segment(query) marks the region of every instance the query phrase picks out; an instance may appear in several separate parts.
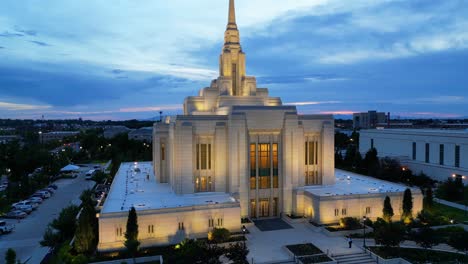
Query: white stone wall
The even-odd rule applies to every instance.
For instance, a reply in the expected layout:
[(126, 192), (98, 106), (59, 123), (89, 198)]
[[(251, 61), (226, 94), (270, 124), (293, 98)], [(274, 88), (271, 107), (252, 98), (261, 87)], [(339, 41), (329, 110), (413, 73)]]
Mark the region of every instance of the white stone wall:
[[(214, 227), (209, 227), (209, 219), (213, 219), (215, 227), (222, 227), (227, 229), (232, 232), (236, 232), (240, 231), (241, 224), (240, 219), (240, 209), (239, 204), (233, 204), (222, 206), (195, 206), (191, 208), (181, 208), (141, 211), (137, 211), (139, 231), (138, 239), (141, 243), (141, 247), (174, 244), (181, 242), (184, 238), (206, 238), (208, 233)], [(123, 213), (102, 214), (99, 219), (99, 238), (98, 251), (108, 251), (124, 249), (124, 237), (128, 216), (128, 212)], [(151, 224), (155, 233), (149, 233), (148, 228)], [(179, 230), (179, 222), (184, 224), (184, 230)], [(122, 235), (118, 236), (117, 228), (122, 228)], [(222, 225), (218, 226), (218, 219), (222, 219)]]

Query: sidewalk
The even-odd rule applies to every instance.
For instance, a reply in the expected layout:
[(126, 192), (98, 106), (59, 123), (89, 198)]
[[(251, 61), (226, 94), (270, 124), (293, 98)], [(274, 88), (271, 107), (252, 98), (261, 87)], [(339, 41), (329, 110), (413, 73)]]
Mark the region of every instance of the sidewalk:
[[(443, 243), (432, 247), (433, 250), (437, 250), (454, 253), (461, 253), (448, 245)], [(399, 247), (406, 248), (419, 248), (423, 248), (419, 246), (413, 241), (405, 241), (399, 245), (401, 246)], [(367, 238), (366, 241), (366, 246), (375, 246), (375, 240), (373, 239)], [(363, 239), (357, 239), (353, 240), (355, 241), (357, 245), (362, 246), (363, 244)]]
[(437, 198), (434, 198), (434, 201), (441, 204), (445, 205), (462, 210), (468, 212), (468, 206), (467, 206), (452, 202)]

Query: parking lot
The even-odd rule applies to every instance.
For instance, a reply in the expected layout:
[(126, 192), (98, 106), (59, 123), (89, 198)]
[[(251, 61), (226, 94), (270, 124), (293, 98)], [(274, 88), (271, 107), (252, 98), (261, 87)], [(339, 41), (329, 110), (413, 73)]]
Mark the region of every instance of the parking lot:
[(0, 236), (0, 258), (2, 261), (8, 248), (12, 248), (16, 251), (18, 259), (22, 262), (29, 260), (27, 263), (39, 263), (47, 252), (48, 248), (41, 247), (39, 243), (49, 222), (58, 216), (63, 207), (73, 204), (78, 205), (80, 202), (79, 197), (82, 191), (93, 187), (95, 183), (92, 181), (85, 181), (85, 174), (91, 167), (86, 167), (81, 170), (78, 177), (74, 179), (60, 179), (53, 183), (59, 187), (51, 198), (47, 199), (40, 205), (38, 209), (34, 211), (24, 219), (19, 220), (9, 219), (3, 219), (9, 224), (15, 224), (15, 230), (9, 234), (4, 234)]

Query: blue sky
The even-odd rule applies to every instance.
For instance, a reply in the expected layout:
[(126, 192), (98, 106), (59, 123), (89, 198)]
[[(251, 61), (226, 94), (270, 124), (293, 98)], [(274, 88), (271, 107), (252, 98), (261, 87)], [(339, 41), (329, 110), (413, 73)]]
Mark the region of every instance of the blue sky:
[[(208, 85), (218, 74), (218, 57), (220, 53), (227, 19), (228, 1), (212, 0), (131, 1), (89, 0), (2, 0), (0, 7), (0, 118), (44, 118), (126, 119), (135, 118), (142, 119), (158, 116), (159, 111), (172, 114), (181, 112), (184, 96), (196, 95), (199, 89)], [(256, 76), (260, 87), (269, 87), (271, 96), (280, 96), (285, 104), (297, 105), (301, 113), (327, 113), (344, 114), (375, 109), (403, 117), (430, 117), (455, 118), (468, 116), (468, 6), (465, 0), (449, 0), (439, 1), (417, 0), (406, 1), (396, 0), (298, 0), (292, 1), (260, 0), (236, 0), (237, 16), (243, 49), (247, 54), (247, 74)]]

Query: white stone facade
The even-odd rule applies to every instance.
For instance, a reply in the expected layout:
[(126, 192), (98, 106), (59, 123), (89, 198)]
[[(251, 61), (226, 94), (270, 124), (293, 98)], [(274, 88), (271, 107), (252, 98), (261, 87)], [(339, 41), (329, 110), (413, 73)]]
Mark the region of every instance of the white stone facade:
[(364, 154), (372, 147), (376, 148), (380, 157), (391, 157), (398, 158), (403, 165), (409, 167), (413, 172), (418, 173), (422, 172), (436, 180), (445, 181), (449, 177), (462, 177), (465, 184), (468, 180), (468, 130), (451, 130), (407, 129), (378, 129), (376, 130), (361, 130), (359, 151)]

